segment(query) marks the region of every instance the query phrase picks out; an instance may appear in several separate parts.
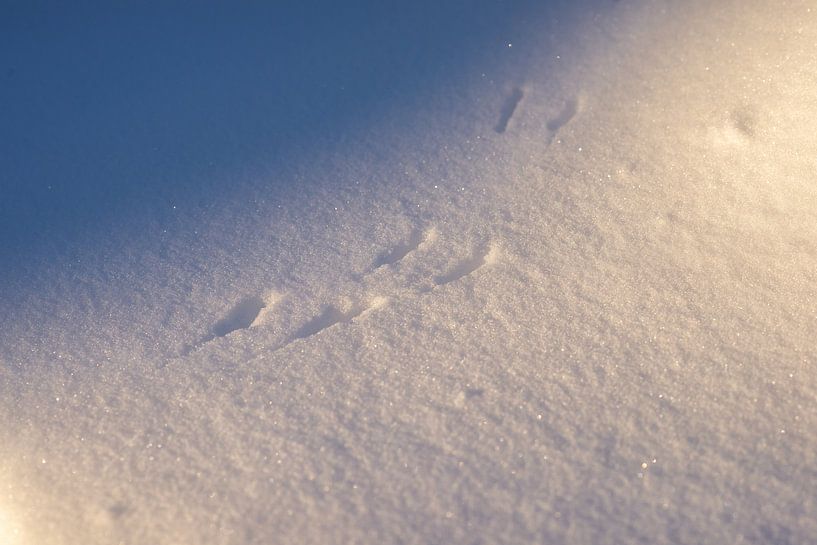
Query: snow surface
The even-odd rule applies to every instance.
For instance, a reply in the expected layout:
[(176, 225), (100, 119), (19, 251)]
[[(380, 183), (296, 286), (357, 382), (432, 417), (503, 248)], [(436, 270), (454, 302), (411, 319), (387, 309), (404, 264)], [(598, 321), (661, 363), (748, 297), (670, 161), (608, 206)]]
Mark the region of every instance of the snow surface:
[(504, 2), (302, 4), (297, 7), (64, 8), (11, 7), (0, 24), (3, 118), (0, 142), (0, 536), (2, 545), (340, 543), (805, 544), (817, 541), (817, 142), (817, 6), (807, 1)]

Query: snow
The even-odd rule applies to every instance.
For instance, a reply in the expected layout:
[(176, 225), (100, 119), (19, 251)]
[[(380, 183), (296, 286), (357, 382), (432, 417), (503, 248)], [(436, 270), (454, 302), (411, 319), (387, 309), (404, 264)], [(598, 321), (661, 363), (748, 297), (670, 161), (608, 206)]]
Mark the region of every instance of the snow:
[(134, 8), (120, 12), (90, 4), (64, 11), (17, 5), (0, 24), (1, 99), (9, 111), (0, 138), (0, 541), (15, 545), (307, 543), (812, 543), (817, 533), (817, 343), (817, 184), (817, 140), (810, 125), (817, 111), (817, 11), (808, 2), (626, 0), (578, 3), (420, 2), (398, 7), (362, 2), (267, 8)]

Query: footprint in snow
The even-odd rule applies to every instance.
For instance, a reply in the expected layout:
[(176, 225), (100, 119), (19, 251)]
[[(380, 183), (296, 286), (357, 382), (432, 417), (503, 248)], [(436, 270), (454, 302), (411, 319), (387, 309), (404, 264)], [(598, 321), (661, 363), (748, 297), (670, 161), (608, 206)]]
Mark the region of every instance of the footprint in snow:
[(423, 245), (433, 242), (436, 238), (436, 230), (433, 228), (425, 231), (419, 230), (414, 230), (406, 241), (399, 243), (390, 250), (382, 253), (377, 257), (373, 265), (373, 270), (388, 265), (392, 265), (397, 263), (411, 253), (417, 250)]
[(549, 120), (546, 125), (547, 129), (551, 132), (554, 133), (570, 122), (575, 116), (578, 113), (580, 104), (578, 98), (570, 98), (564, 105), (562, 109), (557, 116)]
[(387, 303), (387, 299), (383, 297), (375, 297), (365, 304), (356, 303), (347, 299), (338, 306), (330, 305), (324, 308), (323, 312), (306, 323), (294, 334), (292, 341), (299, 339), (306, 339), (338, 324), (351, 322), (357, 318), (365, 315), (383, 306)]
[(519, 104), (525, 95), (520, 87), (515, 87), (507, 98), (503, 104), (498, 122), (494, 129), (498, 133), (504, 133)]
[(447, 284), (458, 280), (474, 272), (484, 266), (496, 262), (498, 255), (498, 249), (494, 246), (489, 244), (485, 244), (474, 252), (471, 256), (455, 265), (451, 270), (446, 273), (435, 278), (435, 282), (438, 286)]

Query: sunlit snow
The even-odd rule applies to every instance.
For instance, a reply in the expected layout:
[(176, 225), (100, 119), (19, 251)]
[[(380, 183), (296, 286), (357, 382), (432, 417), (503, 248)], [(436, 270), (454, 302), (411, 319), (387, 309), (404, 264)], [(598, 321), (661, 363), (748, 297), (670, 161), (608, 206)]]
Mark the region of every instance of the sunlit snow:
[(525, 2), (421, 0), (407, 3), (325, 2), (142, 7), (11, 5), (0, 19), (0, 441), (0, 545), (359, 543), (810, 544), (817, 535), (817, 92), (817, 7), (808, 1), (652, 0)]

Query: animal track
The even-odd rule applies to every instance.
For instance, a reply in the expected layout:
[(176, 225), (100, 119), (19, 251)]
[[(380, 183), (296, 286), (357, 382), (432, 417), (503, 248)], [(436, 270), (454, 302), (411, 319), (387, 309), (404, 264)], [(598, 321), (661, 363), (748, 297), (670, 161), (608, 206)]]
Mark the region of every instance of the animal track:
[(524, 95), (523, 91), (519, 87), (515, 87), (503, 104), (500, 115), (499, 121), (495, 127), (495, 131), (500, 134), (505, 132), (509, 122), (513, 116), (517, 107)]
[[(268, 323), (277, 323), (280, 327), (278, 341), (273, 349), (280, 349), (298, 340), (309, 338), (337, 325), (351, 323), (386, 305), (390, 299), (381, 296), (373, 297), (365, 301), (343, 298), (338, 303), (325, 305), (320, 313), (305, 322), (293, 332), (290, 328), (291, 314), (286, 310), (276, 318), (270, 317), (271, 313), (281, 305), (277, 304), (285, 298), (279, 293), (271, 292), (264, 298), (257, 296), (249, 296), (242, 299), (220, 320), (211, 327), (209, 333), (194, 344), (188, 346), (181, 351), (182, 356), (187, 355), (219, 337), (225, 337), (240, 329), (246, 329)], [(489, 242), (478, 247), (471, 256), (457, 264), (447, 273), (432, 278), (433, 285), (440, 286), (456, 281), (488, 264), (494, 263), (498, 258), (498, 248)], [(383, 253), (375, 259), (373, 268), (370, 273), (383, 266), (395, 264), (413, 252), (437, 240), (437, 231), (433, 228), (425, 231), (414, 230), (408, 240)], [(408, 291), (417, 294), (426, 293), (432, 289), (426, 285)], [(284, 309), (292, 306), (287, 304)], [(367, 274), (360, 278), (365, 279)]]
[(495, 247), (486, 245), (475, 252), (472, 256), (456, 265), (452, 270), (445, 274), (437, 277), (434, 282), (438, 285), (442, 285), (450, 283), (474, 272), (483, 266), (495, 262), (497, 257), (498, 252)]
[(211, 327), (210, 331), (196, 342), (185, 346), (181, 350), (181, 355), (187, 355), (209, 342), (220, 337), (224, 337), (237, 330), (249, 328), (261, 322), (265, 313), (275, 301), (277, 294), (271, 294), (269, 303), (260, 297), (256, 296), (249, 296), (242, 299), (235, 305), (225, 317), (218, 321)]
[(388, 301), (382, 297), (374, 297), (367, 306), (355, 304), (347, 300), (345, 303), (346, 310), (340, 309), (332, 305), (326, 307), (322, 314), (314, 318), (302, 326), (294, 335), (292, 340), (303, 339), (314, 335), (339, 323), (348, 323), (358, 317), (383, 306)]
[(757, 125), (757, 116), (755, 112), (751, 107), (746, 106), (732, 110), (730, 117), (730, 121), (733, 128), (744, 137), (750, 139), (755, 136)]
[(757, 109), (749, 105), (745, 105), (734, 108), (724, 117), (715, 117), (712, 124), (707, 128), (711, 142), (717, 146), (730, 148), (747, 144), (754, 140), (758, 136), (760, 128), (760, 121)]
[(572, 98), (566, 102), (563, 108), (557, 116), (547, 122), (546, 126), (549, 131), (555, 132), (572, 120), (578, 111), (579, 105), (578, 99)]
[(225, 317), (217, 322), (212, 328), (212, 335), (215, 337), (223, 337), (239, 329), (245, 329), (250, 327), (258, 317), (263, 309), (267, 306), (266, 302), (259, 297), (251, 296), (243, 299), (237, 303)]
[(383, 266), (395, 264), (404, 258), (410, 253), (416, 250), (425, 243), (433, 241), (436, 237), (436, 232), (433, 228), (425, 232), (418, 230), (413, 231), (410, 237), (405, 243), (399, 244), (391, 250), (380, 255), (375, 261), (373, 268), (374, 270)]

